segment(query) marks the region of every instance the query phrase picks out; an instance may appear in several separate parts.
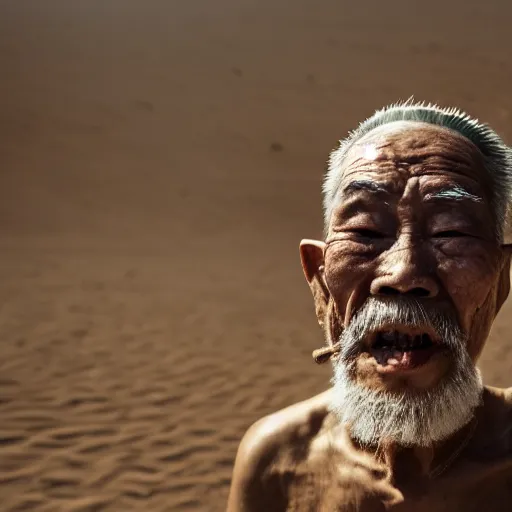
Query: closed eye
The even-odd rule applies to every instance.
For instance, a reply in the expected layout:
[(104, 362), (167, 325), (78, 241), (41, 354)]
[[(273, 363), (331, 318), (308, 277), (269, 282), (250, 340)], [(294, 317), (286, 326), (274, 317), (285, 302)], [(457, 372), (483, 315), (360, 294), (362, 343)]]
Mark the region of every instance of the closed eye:
[(448, 230), (446, 231), (442, 231), (434, 234), (433, 236), (436, 238), (451, 238), (469, 236), (459, 231), (453, 230)]
[(383, 234), (377, 231), (369, 229), (363, 229), (365, 228), (361, 229), (351, 229), (350, 232), (358, 235), (365, 238), (383, 238), (384, 236)]

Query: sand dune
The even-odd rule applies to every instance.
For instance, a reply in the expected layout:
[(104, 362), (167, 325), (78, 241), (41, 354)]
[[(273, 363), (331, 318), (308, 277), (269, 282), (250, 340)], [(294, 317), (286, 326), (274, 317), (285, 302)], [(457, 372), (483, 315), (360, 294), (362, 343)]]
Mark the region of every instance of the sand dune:
[[(224, 511), (235, 452), (242, 433), (258, 417), (320, 391), (328, 385), (329, 369), (314, 366), (309, 353), (322, 342), (298, 259), (299, 238), (321, 236), (320, 184), (325, 158), (335, 141), (381, 104), (410, 96), (459, 105), (494, 125), (508, 141), (512, 141), (512, 113), (509, 21), (512, 8), (506, 1), (472, 5), (437, 0), (411, 10), (409, 2), (270, 1), (172, 2), (167, 1), (33, 1), (0, 3), (0, 62), (2, 66), (0, 124), (0, 341), (0, 509), (50, 511)], [(505, 385), (511, 361), (507, 304), (481, 362), (489, 383)]]

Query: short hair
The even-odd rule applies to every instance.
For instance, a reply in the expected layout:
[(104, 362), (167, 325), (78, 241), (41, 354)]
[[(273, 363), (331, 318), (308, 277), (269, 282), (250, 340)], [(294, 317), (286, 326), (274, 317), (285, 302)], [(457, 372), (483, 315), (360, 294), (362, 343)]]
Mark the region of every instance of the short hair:
[(491, 181), (492, 205), (497, 227), (497, 238), (502, 241), (506, 227), (508, 212), (511, 203), (512, 185), (512, 149), (506, 145), (499, 135), (486, 124), (480, 122), (457, 108), (443, 108), (434, 104), (414, 103), (411, 98), (406, 101), (393, 104), (375, 112), (372, 116), (364, 121), (344, 139), (340, 141), (338, 145), (330, 154), (323, 187), (324, 226), (326, 234), (342, 176), (340, 170), (343, 161), (351, 147), (359, 140), (375, 128), (397, 121), (413, 121), (427, 123), (454, 130), (472, 142), (483, 154), (486, 170)]

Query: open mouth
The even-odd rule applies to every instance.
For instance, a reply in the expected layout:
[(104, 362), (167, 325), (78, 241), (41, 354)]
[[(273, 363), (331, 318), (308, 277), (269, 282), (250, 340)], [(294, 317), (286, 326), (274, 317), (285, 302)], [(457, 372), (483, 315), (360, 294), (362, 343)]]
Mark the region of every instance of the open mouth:
[(406, 332), (399, 330), (382, 330), (374, 333), (372, 337), (369, 352), (375, 359), (380, 367), (389, 371), (407, 370), (419, 367), (426, 363), (435, 353), (443, 349), (442, 343), (434, 337), (433, 333), (421, 332)]

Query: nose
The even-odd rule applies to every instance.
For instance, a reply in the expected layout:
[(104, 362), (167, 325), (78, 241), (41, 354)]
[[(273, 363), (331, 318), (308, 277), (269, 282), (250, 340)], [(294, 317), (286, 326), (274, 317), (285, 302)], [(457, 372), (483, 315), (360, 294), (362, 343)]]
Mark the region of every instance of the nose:
[(426, 260), (425, 255), (421, 253), (420, 249), (412, 244), (407, 248), (393, 251), (382, 261), (381, 270), (376, 278), (372, 282), (370, 290), (372, 295), (383, 296), (404, 295), (416, 298), (433, 298), (437, 296), (439, 292), (439, 286), (435, 277), (430, 270), (431, 266)]

